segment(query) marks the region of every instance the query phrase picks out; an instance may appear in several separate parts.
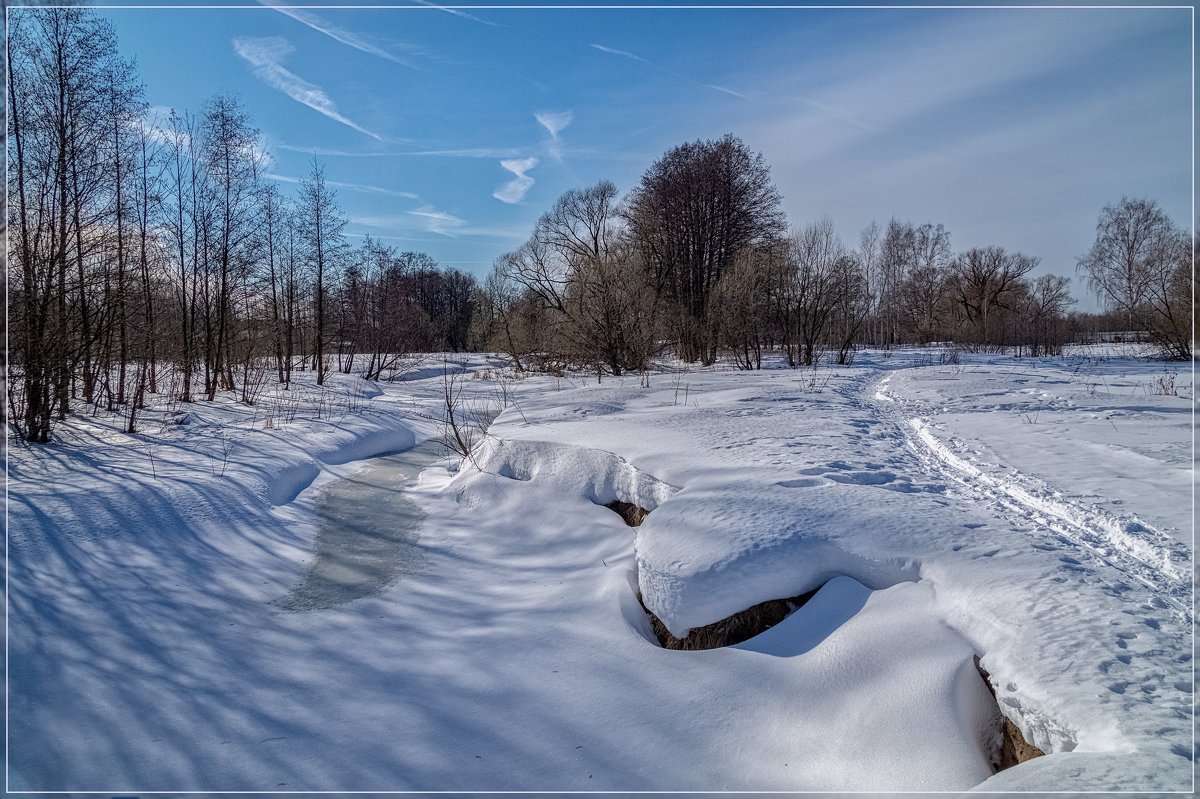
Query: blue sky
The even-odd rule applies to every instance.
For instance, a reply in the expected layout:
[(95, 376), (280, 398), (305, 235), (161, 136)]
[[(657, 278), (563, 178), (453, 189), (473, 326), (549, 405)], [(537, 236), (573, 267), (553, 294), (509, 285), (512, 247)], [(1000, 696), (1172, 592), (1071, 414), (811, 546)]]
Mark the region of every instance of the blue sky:
[(540, 214), (565, 190), (609, 178), (625, 193), (656, 158), (678, 143), (732, 132), (765, 156), (795, 226), (828, 215), (849, 245), (872, 219), (944, 222), (956, 250), (995, 244), (1042, 257), (1041, 272), (1074, 275), (1074, 259), (1091, 245), (1099, 208), (1124, 196), (1155, 198), (1181, 226), (1192, 226), (1192, 9), (815, 9), (568, 9), (461, 8), (457, 13), (414, 3), (387, 8), (107, 8), (126, 56), (135, 56), (152, 106), (196, 111), (212, 93), (233, 91), (243, 100), (275, 160), (270, 172), (285, 187), (303, 175), (314, 153), (324, 162), (354, 237), (369, 233), (402, 250), (424, 250), (441, 262), (485, 276), (494, 258), (520, 244)]

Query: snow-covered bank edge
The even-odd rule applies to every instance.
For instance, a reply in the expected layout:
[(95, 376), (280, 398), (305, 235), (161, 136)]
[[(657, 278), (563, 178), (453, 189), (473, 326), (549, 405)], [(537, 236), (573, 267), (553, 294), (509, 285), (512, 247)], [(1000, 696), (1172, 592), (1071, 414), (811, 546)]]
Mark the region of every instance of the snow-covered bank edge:
[[(316, 482), (345, 474), (363, 461), (385, 453), (405, 450), (439, 434), (433, 397), (422, 402), (399, 385), (369, 392), (367, 401), (350, 411), (348, 398), (362, 397), (357, 378), (337, 375), (322, 392), (319, 405), (294, 407), (287, 422), (241, 402), (231, 395), (219, 395), (215, 402), (175, 403), (141, 410), (140, 433), (126, 435), (122, 416), (74, 414), (61, 424), (53, 444), (39, 445), (9, 441), (8, 496), (10, 510), (17, 511), (9, 528), (10, 541), (22, 542), (28, 530), (38, 526), (22, 524), (24, 511), (62, 497), (70, 506), (87, 505), (89, 495), (116, 487), (135, 506), (152, 505), (157, 497), (168, 497), (182, 517), (210, 521), (192, 510), (236, 509), (247, 503), (265, 510), (288, 505)], [(103, 514), (86, 518), (92, 529), (85, 536), (119, 534), (119, 514)], [(306, 373), (293, 385), (293, 393), (304, 394)], [(338, 395), (344, 395), (345, 405), (337, 411)], [(104, 531), (105, 522), (115, 527)]]
[[(411, 495), (430, 519), (421, 536), (432, 566), (378, 595), (308, 615), (274, 612), (312, 555), (313, 512), (326, 482), (365, 468), (347, 456), (436, 433), (437, 379), (382, 391), (355, 414), (272, 423), (190, 416), (194, 439), (158, 444), (156, 475), (147, 474), (148, 452), (102, 440), (100, 425), (84, 420), (75, 450), (42, 463), (73, 480), (56, 494), (24, 476), (20, 489), (60, 527), (43, 530), (44, 552), (18, 541), (16, 718), (38, 733), (16, 740), (20, 763), (65, 762), (75, 774), (98, 774), (97, 740), (122, 755), (120, 774), (151, 774), (160, 786), (539, 788), (614, 789), (936, 786), (954, 788), (1176, 787), (1187, 748), (1180, 731), (1187, 631), (1114, 562), (1082, 551), (1026, 512), (990, 503), (942, 472), (905, 418), (933, 419), (929, 412), (879, 413), (870, 398), (881, 371), (870, 364), (833, 373), (825, 391), (803, 391), (794, 372), (692, 374), (687, 405), (671, 390), (618, 381), (522, 392), (521, 413), (502, 414), (471, 462), (424, 470)], [(738, 647), (682, 654), (658, 648), (636, 596), (642, 591), (675, 622), (718, 618), (765, 598), (788, 596), (825, 574), (847, 588), (845, 602), (821, 601)], [(1005, 713), (1051, 754), (991, 779), (970, 760), (981, 687), (971, 662), (981, 654)], [(602, 507), (619, 499), (653, 511), (636, 530)], [(164, 718), (174, 759), (163, 760)], [(911, 724), (926, 734), (915, 754)], [(92, 736), (57, 736), (66, 726)]]

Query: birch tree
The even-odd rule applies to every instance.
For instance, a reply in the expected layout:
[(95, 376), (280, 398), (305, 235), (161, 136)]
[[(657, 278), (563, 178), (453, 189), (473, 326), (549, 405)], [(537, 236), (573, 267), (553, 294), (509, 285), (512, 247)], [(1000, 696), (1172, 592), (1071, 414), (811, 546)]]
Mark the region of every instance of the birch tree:
[(324, 165), (315, 158), (311, 162), (309, 174), (301, 181), (296, 209), (298, 234), (304, 248), (304, 255), (312, 276), (314, 325), (312, 347), (313, 367), (317, 374), (317, 385), (323, 385), (326, 377), (325, 351), (328, 344), (328, 296), (344, 246), (342, 231), (347, 223), (336, 201), (336, 192), (326, 185)]

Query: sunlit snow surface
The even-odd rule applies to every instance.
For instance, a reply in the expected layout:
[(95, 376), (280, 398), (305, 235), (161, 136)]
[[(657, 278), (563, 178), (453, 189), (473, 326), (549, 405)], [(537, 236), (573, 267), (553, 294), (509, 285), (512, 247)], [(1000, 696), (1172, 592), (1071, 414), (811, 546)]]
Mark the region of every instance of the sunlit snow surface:
[[(265, 397), (254, 409), (231, 401), (148, 410), (140, 437), (119, 434), (120, 420), (73, 417), (53, 447), (9, 447), (9, 787), (45, 791), (551, 790), (1191, 790), (1193, 764), (1191, 375), (1161, 363), (1095, 350), (1039, 361), (968, 355), (946, 364), (935, 350), (860, 354), (856, 366), (755, 372), (669, 368), (649, 379), (531, 378), (508, 386), (514, 397), (471, 462), (440, 457), (421, 473), (369, 459), (437, 435), (442, 367), (431, 362), (410, 381), (376, 387), (339, 375), (324, 393), (304, 381), (294, 395)], [(677, 636), (764, 600), (796, 595), (825, 585), (809, 603), (768, 632), (731, 648), (685, 653), (658, 648), (636, 594)], [(982, 749), (992, 700), (973, 666), (979, 654), (1006, 714), (1048, 755), (991, 777)], [(619, 499), (653, 511), (636, 530), (601, 505)], [(385, 522), (391, 504), (399, 533), (358, 534)], [(466, 382), (480, 398), (496, 393), (495, 380)], [(344, 537), (329, 512), (349, 502)]]

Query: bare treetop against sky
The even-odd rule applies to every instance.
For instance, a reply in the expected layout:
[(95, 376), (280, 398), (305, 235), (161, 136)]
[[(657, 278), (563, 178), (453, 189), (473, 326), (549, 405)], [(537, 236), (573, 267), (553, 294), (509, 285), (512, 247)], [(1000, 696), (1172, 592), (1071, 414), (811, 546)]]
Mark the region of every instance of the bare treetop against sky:
[(123, 54), (135, 57), (152, 107), (195, 111), (214, 92), (233, 91), (243, 99), (273, 154), (272, 179), (295, 184), (314, 153), (327, 163), (327, 178), (351, 220), (347, 234), (377, 236), (402, 249), (425, 250), (443, 263), (483, 274), (498, 255), (517, 246), (561, 192), (610, 178), (624, 194), (666, 148), (731, 132), (765, 155), (793, 225), (829, 215), (849, 243), (871, 219), (944, 222), (957, 250), (995, 244), (1043, 258), (1038, 273), (1074, 274), (1075, 259), (1091, 245), (1100, 208), (1125, 196), (1154, 198), (1184, 228), (1192, 223), (1192, 8), (846, 9), (435, 8), (420, 2), (388, 8), (272, 7), (265, 1), (242, 8), (103, 8), (116, 25)]

